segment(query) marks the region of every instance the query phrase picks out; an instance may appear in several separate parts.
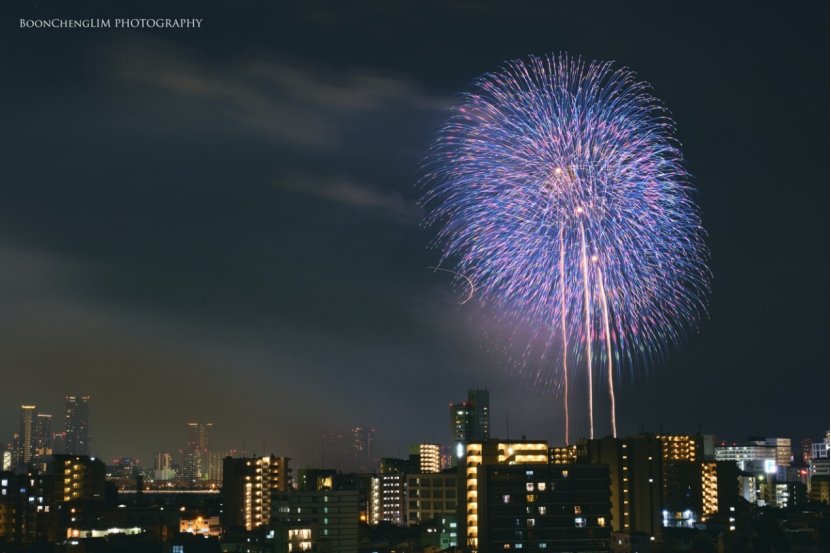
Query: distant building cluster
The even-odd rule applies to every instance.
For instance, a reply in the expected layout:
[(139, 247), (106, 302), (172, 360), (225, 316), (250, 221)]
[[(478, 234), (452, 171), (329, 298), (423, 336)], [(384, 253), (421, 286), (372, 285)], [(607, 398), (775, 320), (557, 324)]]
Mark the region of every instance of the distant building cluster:
[[(555, 446), (543, 440), (492, 437), (488, 389), (468, 391), (467, 401), (450, 404), (450, 443), (412, 443), (405, 457), (375, 457), (375, 429), (355, 426), (348, 437), (324, 435), (322, 465), (292, 468), (292, 458), (274, 455), (250, 455), (214, 448), (213, 423), (195, 422), (183, 425), (183, 448), (176, 453), (158, 452), (147, 466), (126, 456), (107, 464), (90, 453), (90, 397), (66, 397), (65, 427), (59, 434), (52, 431), (52, 417), (29, 404), (21, 407), (18, 432), (4, 453), (0, 477), (0, 550), (98, 551), (156, 551), (165, 553), (322, 551), (335, 553), (415, 551), (457, 551), (484, 553), (509, 550), (603, 552), (649, 552), (711, 550), (727, 553), (751, 550), (823, 551), (828, 549), (829, 432), (821, 443), (803, 440), (795, 457), (790, 439), (752, 436), (744, 443), (727, 443), (707, 434), (641, 434), (618, 438), (582, 439), (571, 445)], [(356, 473), (327, 467), (326, 454), (332, 463), (355, 462)]]

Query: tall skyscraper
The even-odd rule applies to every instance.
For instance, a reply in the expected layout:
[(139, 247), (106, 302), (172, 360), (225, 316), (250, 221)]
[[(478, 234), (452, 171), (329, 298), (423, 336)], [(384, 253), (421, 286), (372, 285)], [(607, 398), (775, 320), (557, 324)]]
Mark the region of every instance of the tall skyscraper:
[(182, 477), (187, 480), (192, 481), (200, 480), (204, 478), (206, 471), (205, 464), (207, 460), (206, 455), (212, 448), (212, 423), (188, 423), (188, 439), (186, 447), (182, 452)]
[(484, 390), (474, 389), (469, 390), (467, 402), (450, 405), (450, 414), (451, 430), (454, 442), (461, 443), (484, 441), (488, 439), (490, 434), (489, 411), (489, 392), (486, 387)]
[(32, 447), (34, 456), (42, 456), (53, 454), (52, 445), (52, 415), (48, 414), (38, 414), (34, 422)]
[(212, 423), (188, 423), (189, 432), (188, 447), (188, 451), (209, 451), (211, 447)]
[(373, 447), (374, 429), (359, 427), (352, 429), (354, 458), (358, 468), (362, 472), (368, 472), (374, 470), (375, 466), (373, 459)]
[(16, 466), (21, 467), (26, 466), (33, 457), (33, 448), (35, 425), (35, 412), (36, 406), (32, 405), (22, 405), (19, 420), (19, 429), (17, 437)]
[(91, 447), (91, 443), (89, 417), (89, 404), (90, 396), (80, 397), (66, 396), (66, 428), (65, 449), (67, 454), (72, 455), (90, 455)]

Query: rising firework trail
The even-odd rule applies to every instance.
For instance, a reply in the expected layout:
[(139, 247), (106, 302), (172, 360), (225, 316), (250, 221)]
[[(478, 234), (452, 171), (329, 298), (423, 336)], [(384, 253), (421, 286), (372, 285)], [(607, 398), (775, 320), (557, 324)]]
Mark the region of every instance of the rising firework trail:
[[(710, 278), (699, 211), (692, 199), (693, 191), (668, 112), (630, 69), (612, 69), (612, 62), (588, 63), (562, 55), (509, 62), (502, 70), (479, 77), (452, 112), (428, 151), (421, 182), (426, 191), (422, 201), (429, 209), (427, 224), (439, 227), (435, 243), (442, 250), (441, 263), (464, 275), (482, 303), (495, 307), (501, 321), (532, 326), (536, 335), (548, 337), (535, 371), (564, 395), (566, 443), (569, 439), (569, 384), (581, 377), (587, 380), (590, 436), (594, 437), (594, 384), (606, 384), (610, 399), (612, 432), (616, 435), (614, 382), (623, 372), (652, 366), (665, 359), (668, 349), (682, 345), (688, 328), (694, 328), (705, 311)], [(529, 345), (519, 362), (526, 369), (532, 361)]]

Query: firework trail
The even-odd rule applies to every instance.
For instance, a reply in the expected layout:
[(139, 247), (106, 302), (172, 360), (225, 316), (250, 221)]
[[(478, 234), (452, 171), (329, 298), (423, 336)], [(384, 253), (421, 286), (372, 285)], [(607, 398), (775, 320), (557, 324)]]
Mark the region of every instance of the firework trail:
[(475, 287), (473, 281), (464, 275), (455, 271), (450, 270), (439, 267), (428, 266), (428, 269), (431, 269), (435, 271), (441, 271), (453, 274), (460, 278), (465, 279), (470, 287), (468, 295), (464, 300), (460, 302), (460, 306), (466, 303), (471, 299), (472, 299), (475, 291)]
[(483, 303), (495, 306), (503, 318), (531, 325), (537, 333), (548, 338), (541, 368), (563, 393), (567, 444), (569, 383), (580, 376), (587, 381), (590, 436), (594, 434), (593, 407), (594, 381), (609, 387), (612, 432), (616, 435), (614, 377), (638, 367), (648, 367), (663, 360), (669, 348), (682, 345), (687, 328), (695, 328), (706, 307), (710, 276), (700, 214), (691, 197), (694, 193), (667, 110), (648, 92), (650, 87), (625, 68), (613, 70), (610, 62), (588, 64), (563, 54), (508, 63), (503, 69), (476, 79), (473, 92), (464, 94), (429, 149), (421, 182), (427, 191), (421, 201), (430, 209), (425, 223), (439, 227), (435, 243), (442, 251), (441, 262), (466, 278)]

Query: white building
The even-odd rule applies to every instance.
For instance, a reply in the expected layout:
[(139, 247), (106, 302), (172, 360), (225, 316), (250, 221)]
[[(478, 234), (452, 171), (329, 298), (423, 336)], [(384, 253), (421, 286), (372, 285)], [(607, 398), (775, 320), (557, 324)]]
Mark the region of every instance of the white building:
[(733, 461), (737, 463), (741, 469), (750, 472), (756, 472), (755, 465), (758, 464), (763, 466), (766, 462), (774, 467), (777, 465), (777, 447), (755, 443), (746, 445), (724, 445), (715, 447), (715, 455), (716, 461)]
[(831, 438), (829, 438), (829, 432), (827, 432), (823, 443), (816, 443), (812, 444), (812, 459), (816, 459), (829, 458), (829, 449), (831, 446)]

